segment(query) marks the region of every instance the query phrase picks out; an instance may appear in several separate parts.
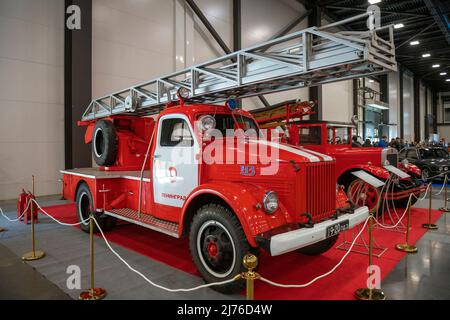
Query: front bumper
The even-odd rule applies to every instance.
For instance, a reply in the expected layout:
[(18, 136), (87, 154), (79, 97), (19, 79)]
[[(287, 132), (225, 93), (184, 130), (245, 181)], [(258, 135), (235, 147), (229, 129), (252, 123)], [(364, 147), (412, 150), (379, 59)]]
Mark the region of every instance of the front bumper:
[(326, 239), (326, 233), (327, 227), (349, 220), (349, 227), (350, 229), (363, 222), (369, 217), (369, 211), (367, 207), (362, 207), (355, 209), (354, 213), (341, 215), (336, 220), (329, 220), (319, 223), (314, 224), (313, 228), (303, 228), (267, 237), (257, 237), (257, 242), (273, 256), (277, 256), (286, 253), (308, 246)]

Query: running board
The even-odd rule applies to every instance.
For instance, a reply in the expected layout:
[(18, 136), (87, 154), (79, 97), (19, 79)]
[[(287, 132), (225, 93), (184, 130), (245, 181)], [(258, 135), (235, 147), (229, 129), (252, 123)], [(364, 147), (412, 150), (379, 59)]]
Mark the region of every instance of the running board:
[(109, 211), (105, 211), (104, 214), (125, 221), (156, 231), (160, 232), (173, 237), (179, 238), (178, 229), (179, 224), (159, 219), (147, 214), (141, 214), (141, 218), (139, 219), (137, 211), (127, 208), (122, 209), (114, 209)]

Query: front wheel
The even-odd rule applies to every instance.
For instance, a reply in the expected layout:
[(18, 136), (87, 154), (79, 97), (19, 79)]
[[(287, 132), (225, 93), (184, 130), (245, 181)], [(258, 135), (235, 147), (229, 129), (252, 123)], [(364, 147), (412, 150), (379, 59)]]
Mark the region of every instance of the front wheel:
[[(238, 219), (229, 209), (218, 204), (210, 204), (204, 206), (198, 210), (191, 224), (189, 241), (192, 258), (201, 276), (207, 283), (220, 282), (231, 279), (240, 273), (245, 271), (242, 261), (245, 255), (252, 251)], [(236, 293), (241, 291), (245, 284), (242, 280), (238, 280), (226, 285), (211, 287), (215, 290), (224, 293)]]
[(358, 206), (367, 206), (370, 213), (375, 214), (377, 213), (380, 203), (380, 196), (381, 194), (379, 189), (372, 186), (366, 183), (359, 179), (354, 179), (350, 184), (347, 189), (347, 194), (348, 198), (352, 201), (352, 203)]
[(332, 248), (334, 246), (338, 239), (339, 235), (334, 236), (321, 241), (314, 244), (297, 250), (299, 253), (310, 256), (314, 256), (322, 254), (326, 252)]
[(424, 168), (423, 170), (422, 168), (422, 180), (424, 181), (428, 181), (428, 180), (431, 176), (430, 172), (428, 168)]

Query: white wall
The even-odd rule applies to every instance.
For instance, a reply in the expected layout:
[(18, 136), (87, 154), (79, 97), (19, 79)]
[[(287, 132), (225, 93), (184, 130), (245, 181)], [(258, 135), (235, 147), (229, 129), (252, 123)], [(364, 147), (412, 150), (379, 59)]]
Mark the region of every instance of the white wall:
[(390, 107), (389, 114), (389, 124), (393, 124), (389, 128), (389, 138), (395, 138), (400, 136), (400, 121), (401, 117), (400, 112), (399, 78), (399, 72), (392, 72), (388, 74), (388, 83), (389, 109)]
[(403, 108), (404, 140), (409, 142), (414, 141), (414, 83), (412, 74), (406, 71), (405, 71), (403, 75)]
[[(184, 2), (179, 0), (144, 0), (140, 1), (108, 0), (93, 0), (93, 96), (97, 97), (195, 64), (212, 59), (224, 53), (203, 25)], [(296, 1), (246, 0), (242, 2), (242, 48), (266, 41), (284, 27), (304, 10)], [(196, 3), (229, 47), (232, 48), (232, 29), (233, 21), (231, 0), (197, 0)], [(270, 104), (291, 99), (309, 100), (308, 89), (300, 89), (265, 96)], [(244, 99), (244, 108), (251, 109), (263, 107), (258, 98)], [(291, 32), (307, 28), (307, 19)]]
[(0, 0), (0, 144), (0, 200), (17, 198), (22, 186), (31, 189), (31, 175), (36, 175), (36, 190), (38, 195), (56, 194), (60, 192), (59, 172), (64, 166), (64, 86), (64, 53), (64, 1), (56, 0)]
[(424, 141), (426, 137), (425, 132), (425, 123), (427, 106), (425, 105), (427, 104), (426, 97), (426, 90), (427, 90), (426, 86), (422, 83), (420, 85), (420, 95), (419, 99), (420, 113), (420, 141)]
[(353, 115), (353, 81), (343, 81), (335, 83), (323, 85), (322, 89), (323, 101), (323, 120), (332, 121), (350, 122)]
[(113, 0), (93, 0), (93, 96), (98, 97), (160, 75), (172, 72), (175, 68), (174, 49), (174, 0), (155, 0), (135, 1)]

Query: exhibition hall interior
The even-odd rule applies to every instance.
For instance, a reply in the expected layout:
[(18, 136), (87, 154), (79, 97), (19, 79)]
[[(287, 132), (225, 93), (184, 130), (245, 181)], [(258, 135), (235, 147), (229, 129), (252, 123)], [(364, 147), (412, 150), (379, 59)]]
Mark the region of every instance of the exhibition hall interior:
[[(269, 315), (275, 301), (348, 300), (360, 305), (360, 300), (450, 300), (450, 291), (450, 33), (450, 1), (437, 0), (0, 0), (0, 300), (163, 300), (184, 302), (173, 314), (203, 317)], [(205, 307), (220, 300), (224, 309)], [(189, 301), (202, 300), (202, 307), (192, 307)], [(248, 304), (252, 299), (264, 304)]]

